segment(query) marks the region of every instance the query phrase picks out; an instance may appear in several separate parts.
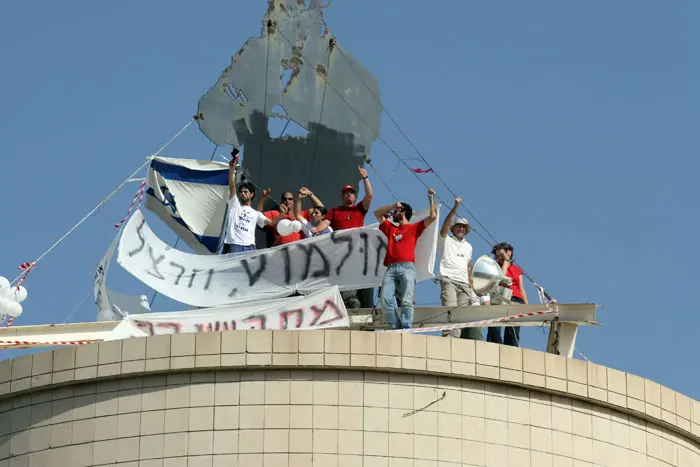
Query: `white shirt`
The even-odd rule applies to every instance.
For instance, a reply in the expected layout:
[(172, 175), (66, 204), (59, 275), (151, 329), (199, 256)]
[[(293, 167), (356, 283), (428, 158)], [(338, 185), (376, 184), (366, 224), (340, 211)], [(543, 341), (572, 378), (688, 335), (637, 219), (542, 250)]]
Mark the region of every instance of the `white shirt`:
[(463, 283), (469, 283), (469, 278), (468, 265), (471, 261), (472, 257), (472, 246), (465, 239), (459, 240), (450, 233), (446, 238), (438, 237), (438, 248), (441, 256), (440, 267), (440, 276), (446, 278)]
[(302, 218), (302, 231), (307, 238), (318, 235), (328, 234), (333, 232), (333, 229), (329, 226), (324, 230), (314, 235), (311, 231), (318, 224), (313, 224), (305, 219)]
[(228, 200), (228, 224), (224, 243), (246, 246), (255, 244), (255, 226), (264, 227), (266, 222), (265, 216), (260, 212), (249, 206), (242, 206), (237, 196), (234, 196)]

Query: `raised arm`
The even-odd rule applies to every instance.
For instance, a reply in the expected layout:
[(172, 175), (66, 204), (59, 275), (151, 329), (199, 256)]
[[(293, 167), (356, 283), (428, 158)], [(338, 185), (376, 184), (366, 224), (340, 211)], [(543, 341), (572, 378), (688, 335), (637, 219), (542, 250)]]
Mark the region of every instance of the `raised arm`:
[(268, 198), (270, 194), (273, 191), (269, 188), (263, 190), (262, 195), (260, 199), (257, 204), (256, 209), (258, 211), (263, 212), (265, 202)]
[(288, 210), (285, 204), (282, 203), (280, 206), (280, 212), (278, 216), (274, 219), (271, 220), (266, 217), (265, 218), (265, 225), (271, 227), (275, 227), (280, 221), (284, 219), (286, 214), (287, 214)]
[(374, 211), (374, 214), (377, 219), (380, 223), (384, 221), (385, 220), (384, 215), (395, 209), (400, 209), (401, 207), (401, 203), (396, 202), (398, 203), (386, 205), (379, 208)]
[(361, 203), (365, 211), (365, 212), (369, 212), (370, 207), (373, 195), (372, 187), (368, 177), (367, 171), (363, 167), (358, 166), (358, 170), (360, 174), (363, 181), (364, 187), (365, 195)]
[(435, 192), (431, 187), (428, 191), (429, 202), (430, 206), (430, 212), (429, 216), (424, 219), (424, 224), (426, 228), (434, 222), (437, 218), (437, 211), (434, 199)]
[(299, 191), (300, 195), (303, 191), (305, 193), (303, 197), (308, 197), (311, 201), (314, 207), (324, 207), (324, 205), (322, 201), (314, 195), (314, 193), (307, 188), (306, 187), (302, 187)]
[(233, 197), (237, 196), (235, 180), (236, 168), (238, 161), (238, 154), (239, 152), (237, 148), (234, 148), (232, 152), (233, 159), (229, 163), (229, 199), (233, 198)]
[(442, 238), (447, 237), (451, 227), (453, 220), (462, 201), (462, 198), (456, 197), (454, 206), (448, 214), (441, 228), (440, 234)]
[(298, 193), (298, 195), (295, 201), (294, 210), (294, 215), (297, 220), (303, 224), (303, 217), (301, 213), (302, 211), (302, 206), (303, 198), (307, 197), (309, 191), (305, 188), (301, 188)]

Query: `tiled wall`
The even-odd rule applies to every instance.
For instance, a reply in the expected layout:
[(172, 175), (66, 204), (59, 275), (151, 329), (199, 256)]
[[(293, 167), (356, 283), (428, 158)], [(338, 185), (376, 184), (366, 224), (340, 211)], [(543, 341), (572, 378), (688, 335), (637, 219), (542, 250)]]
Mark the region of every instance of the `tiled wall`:
[[(38, 354), (9, 361), (5, 385), (28, 379), (0, 400), (0, 467), (119, 465), (151, 467), (278, 466), (396, 467), (517, 466), (548, 467), (700, 466), (700, 448), (694, 435), (677, 426), (683, 404), (687, 404), (689, 432), (693, 402), (641, 378), (600, 367), (536, 352), (447, 338), (336, 331), (319, 332), (233, 332), (132, 340)], [(609, 401), (610, 393), (640, 401), (641, 407), (616, 408)], [(673, 423), (664, 420), (662, 410), (671, 413), (669, 395), (673, 395)], [(591, 396), (591, 388), (605, 393), (607, 403)], [(8, 365), (0, 361), (0, 378)], [(658, 407), (658, 413), (647, 413), (647, 407)], [(542, 381), (525, 382), (539, 375)], [(558, 380), (548, 389), (549, 378)]]

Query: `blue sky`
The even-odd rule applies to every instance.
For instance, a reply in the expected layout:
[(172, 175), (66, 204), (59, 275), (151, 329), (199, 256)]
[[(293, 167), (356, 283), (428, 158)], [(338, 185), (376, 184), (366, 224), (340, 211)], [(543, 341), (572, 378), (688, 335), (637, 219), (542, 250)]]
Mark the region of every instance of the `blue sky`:
[[(693, 240), (700, 232), (696, 211), (700, 109), (700, 31), (695, 27), (700, 8), (698, 1), (561, 2), (554, 0), (433, 2), (335, 0), (324, 14), (338, 41), (378, 78), (384, 104), (435, 169), (497, 238), (514, 244), (518, 260), (532, 276), (562, 302), (594, 302), (603, 306), (599, 315), (602, 327), (581, 329), (577, 346), (594, 362), (648, 377), (700, 400), (700, 377), (693, 371), (696, 265), (700, 257)], [(17, 264), (37, 257), (190, 119), (201, 95), (212, 85), (246, 39), (259, 34), (266, 1), (153, 2), (10, 2), (3, 5), (0, 20), (0, 92), (3, 111), (0, 115), (0, 195), (3, 200), (0, 259), (0, 275), (15, 277)], [(136, 188), (135, 183), (125, 189), (41, 263), (26, 283), (30, 295), (18, 324), (62, 322), (91, 289), (93, 268), (113, 238), (114, 224), (124, 215)], [(400, 197), (418, 207), (425, 203), (424, 189), (380, 142), (374, 145), (373, 160)], [(173, 157), (209, 158), (214, 147), (193, 125), (163, 154)], [(381, 134), (402, 156), (415, 158), (406, 142), (385, 116)], [(110, 278), (110, 287), (123, 292), (142, 292), (136, 281), (116, 270)], [(546, 338), (537, 328), (523, 332), (523, 346), (542, 349)], [(421, 284), (418, 291), (420, 303), (435, 304), (440, 300), (436, 286)], [(91, 321), (96, 315), (90, 296), (69, 321)], [(375, 175), (376, 205), (393, 201)], [(423, 178), (448, 200), (448, 191), (429, 174)], [(487, 245), (472, 233), (475, 255), (487, 253)], [(167, 311), (173, 304), (159, 296), (153, 309)], [(163, 240), (174, 241), (172, 232), (159, 228)]]

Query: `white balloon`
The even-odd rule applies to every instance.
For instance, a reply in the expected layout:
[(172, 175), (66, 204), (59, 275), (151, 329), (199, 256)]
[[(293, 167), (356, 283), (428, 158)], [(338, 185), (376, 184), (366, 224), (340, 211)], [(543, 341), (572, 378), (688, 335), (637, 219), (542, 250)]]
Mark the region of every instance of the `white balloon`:
[(295, 232), (300, 232), (302, 228), (302, 225), (300, 221), (296, 220), (293, 221), (292, 220), (290, 225), (292, 232), (297, 233)]
[(10, 309), (12, 303), (17, 303), (4, 296), (0, 296), (0, 315), (7, 315), (9, 312), (9, 307)]
[(291, 221), (287, 219), (282, 219), (277, 225), (277, 229), (278, 233), (282, 236), (286, 236), (292, 233), (291, 225)]
[(9, 288), (10, 284), (10, 281), (6, 278), (2, 276), (0, 276), (0, 289), (7, 288)]
[(11, 298), (15, 300), (16, 302), (20, 303), (24, 301), (27, 297), (28, 294), (26, 288), (20, 285), (19, 288), (14, 287), (11, 289)]
[(21, 315), (23, 310), (22, 305), (16, 302), (10, 302), (9, 301), (10, 305), (6, 311), (6, 314), (10, 316), (15, 318)]

